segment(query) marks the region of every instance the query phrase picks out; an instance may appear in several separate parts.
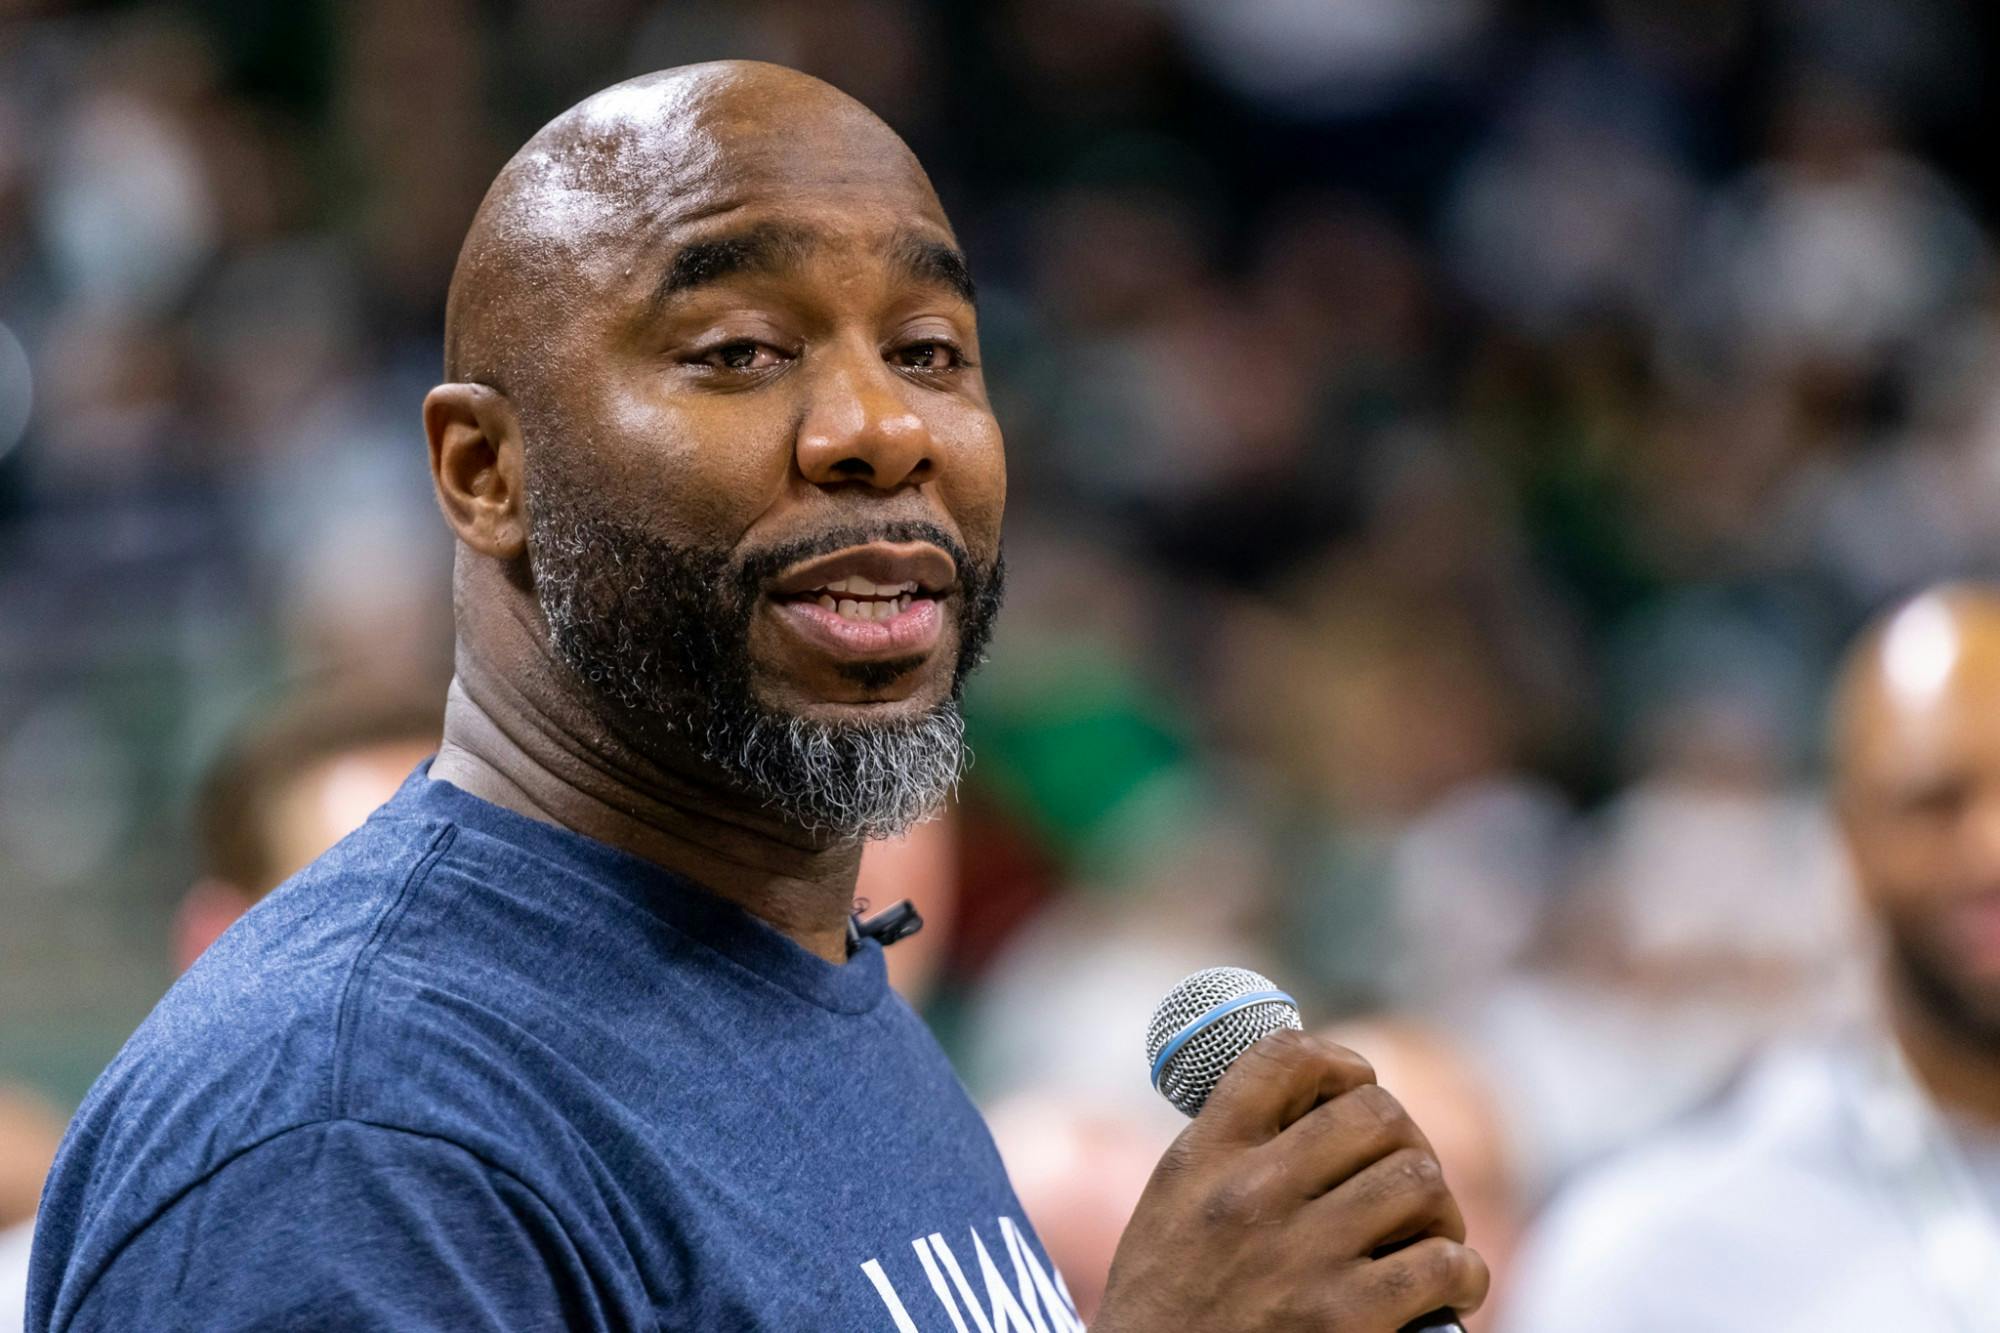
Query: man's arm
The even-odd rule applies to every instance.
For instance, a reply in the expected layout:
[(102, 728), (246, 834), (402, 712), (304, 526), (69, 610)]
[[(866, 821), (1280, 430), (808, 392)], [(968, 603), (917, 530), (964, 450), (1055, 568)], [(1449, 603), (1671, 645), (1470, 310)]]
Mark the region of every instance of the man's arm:
[(445, 1139), (353, 1121), (328, 1121), (289, 1130), (240, 1154), (166, 1208), (93, 1274), (69, 1273), (63, 1285), (81, 1284), (78, 1294), (60, 1293), (52, 1329), (66, 1333), (135, 1329), (370, 1331), (605, 1329), (612, 1327), (565, 1232), (543, 1201), (518, 1180)]

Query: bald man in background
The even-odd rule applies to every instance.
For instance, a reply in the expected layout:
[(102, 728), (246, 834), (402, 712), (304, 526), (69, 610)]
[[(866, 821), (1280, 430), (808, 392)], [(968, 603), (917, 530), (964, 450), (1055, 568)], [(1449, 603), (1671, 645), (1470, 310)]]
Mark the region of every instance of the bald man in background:
[(2000, 938), (2000, 590), (1952, 586), (1920, 596), (1866, 629), (1843, 666), (1831, 723), (1832, 800), (1880, 951), (1873, 1016), (1852, 1031), (1768, 1055), (1722, 1107), (1582, 1181), (1557, 1201), (1522, 1263), (1507, 1326), (1521, 1333), (1683, 1333), (1686, 1329), (1823, 1332), (2000, 1328)]

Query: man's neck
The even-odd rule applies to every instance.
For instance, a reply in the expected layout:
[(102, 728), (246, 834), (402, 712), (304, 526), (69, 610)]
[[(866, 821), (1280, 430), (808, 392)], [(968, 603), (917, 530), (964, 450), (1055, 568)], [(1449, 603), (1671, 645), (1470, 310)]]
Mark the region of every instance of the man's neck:
[(1897, 980), (1889, 981), (1889, 1018), (1900, 1049), (1914, 1074), (1940, 1108), (2000, 1129), (2000, 1056), (1990, 1043), (1983, 1043), (1930, 1011)]
[(443, 742), (429, 774), (494, 804), (601, 841), (663, 866), (716, 895), (734, 902), (813, 953), (836, 963), (846, 958), (847, 925), (861, 853), (856, 845), (828, 845), (786, 825), (691, 759), (677, 765), (639, 754), (540, 671), (489, 671), (463, 654), (448, 697)]

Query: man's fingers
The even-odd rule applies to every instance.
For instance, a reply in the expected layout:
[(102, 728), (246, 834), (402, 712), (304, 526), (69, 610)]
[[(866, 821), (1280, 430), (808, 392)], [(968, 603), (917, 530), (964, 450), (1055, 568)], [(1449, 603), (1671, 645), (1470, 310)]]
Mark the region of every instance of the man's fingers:
[(1327, 1040), (1296, 1031), (1280, 1031), (1257, 1042), (1241, 1055), (1223, 1076), (1197, 1118), (1204, 1138), (1212, 1135), (1225, 1140), (1253, 1143), (1269, 1140), (1319, 1105), (1374, 1079), (1373, 1068), (1356, 1053)]
[(1298, 1197), (1312, 1198), (1327, 1192), (1376, 1162), (1403, 1148), (1429, 1149), (1428, 1141), (1394, 1096), (1377, 1084), (1365, 1082), (1310, 1110), (1259, 1151), (1279, 1162), (1282, 1175)]
[(1400, 1326), (1441, 1308), (1468, 1314), (1485, 1302), (1491, 1278), (1483, 1258), (1463, 1243), (1435, 1236), (1368, 1263), (1363, 1284), (1377, 1303), (1368, 1307), (1390, 1315), (1395, 1326)]
[(1427, 1148), (1405, 1147), (1382, 1158), (1307, 1206), (1304, 1215), (1311, 1220), (1314, 1233), (1323, 1236), (1331, 1249), (1344, 1256), (1363, 1256), (1412, 1238), (1433, 1236), (1460, 1242), (1466, 1239), (1464, 1219), (1444, 1180), (1440, 1165)]

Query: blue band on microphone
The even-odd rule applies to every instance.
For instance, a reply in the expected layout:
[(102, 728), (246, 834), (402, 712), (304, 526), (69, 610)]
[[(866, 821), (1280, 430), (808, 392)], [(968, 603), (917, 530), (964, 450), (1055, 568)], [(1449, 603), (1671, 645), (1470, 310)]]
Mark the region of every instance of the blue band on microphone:
[(1197, 1016), (1176, 1033), (1164, 1046), (1152, 1065), (1151, 1080), (1157, 1091), (1164, 1067), (1184, 1044), (1199, 1031), (1232, 1012), (1256, 1004), (1280, 1001), (1297, 1008), (1296, 1002), (1289, 994), (1276, 990), (1265, 990), (1242, 995), (1217, 1005)]

